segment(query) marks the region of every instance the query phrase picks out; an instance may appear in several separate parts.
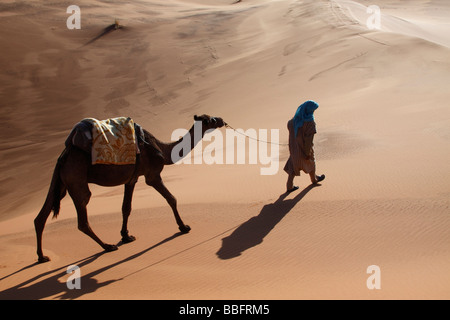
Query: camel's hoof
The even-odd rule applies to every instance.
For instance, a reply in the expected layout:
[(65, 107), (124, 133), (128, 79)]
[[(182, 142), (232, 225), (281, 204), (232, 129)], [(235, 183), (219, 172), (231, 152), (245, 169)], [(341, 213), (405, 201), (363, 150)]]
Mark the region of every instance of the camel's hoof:
[(124, 244), (132, 242), (136, 240), (136, 237), (135, 237), (131, 235), (125, 235), (127, 236), (123, 236), (122, 239), (122, 243), (124, 243)]
[(44, 263), (50, 261), (50, 258), (47, 256), (43, 256), (38, 258), (38, 263)]
[(182, 233), (186, 234), (187, 232), (188, 234), (191, 229), (188, 225), (183, 225), (185, 226), (180, 226), (179, 229)]
[(105, 252), (110, 252), (118, 250), (118, 246), (116, 245), (114, 245), (106, 244), (104, 248)]

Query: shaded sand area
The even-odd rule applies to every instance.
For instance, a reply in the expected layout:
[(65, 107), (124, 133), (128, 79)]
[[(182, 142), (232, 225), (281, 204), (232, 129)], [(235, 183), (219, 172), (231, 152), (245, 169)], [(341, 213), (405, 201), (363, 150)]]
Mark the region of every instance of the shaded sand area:
[[(369, 30), (366, 25), (370, 1), (220, 1), (81, 1), (81, 30), (67, 30), (67, 1), (3, 1), (0, 5), (1, 48), (0, 61), (0, 159), (0, 299), (450, 299), (450, 117), (448, 84), (450, 80), (450, 6), (447, 1), (377, 1), (381, 12), (381, 30)], [(69, 196), (62, 200), (60, 218), (48, 221), (44, 234), (44, 252), (52, 261), (37, 265), (33, 220), (45, 200), (54, 166), (72, 126), (84, 117), (107, 118), (127, 115), (163, 141), (170, 141), (174, 129), (191, 127), (195, 113), (221, 117), (236, 129), (279, 129), (279, 143), (287, 143), (286, 124), (302, 101), (314, 99), (321, 105), (316, 114), (318, 132), (315, 143), (318, 172), (328, 176), (321, 186), (311, 187), (307, 175), (295, 179), (301, 189), (289, 195), (283, 194), (287, 177), (282, 169), (288, 157), (287, 146), (279, 146), (278, 174), (261, 176), (260, 170), (268, 164), (184, 164), (165, 167), (162, 176), (168, 189), (177, 197), (181, 217), (193, 230), (181, 236), (167, 202), (141, 178), (136, 187), (129, 230), (138, 240), (111, 253), (102, 253), (100, 246), (77, 230), (76, 212)], [(88, 209), (92, 228), (104, 242), (119, 243), (123, 187), (105, 188), (91, 185), (92, 196)], [(66, 268), (77, 264), (81, 271), (81, 290), (68, 290)], [(367, 289), (368, 266), (380, 266), (381, 290)], [(108, 29), (117, 20), (121, 27)], [(204, 149), (212, 141), (203, 141)], [(228, 131), (219, 129), (224, 138)]]

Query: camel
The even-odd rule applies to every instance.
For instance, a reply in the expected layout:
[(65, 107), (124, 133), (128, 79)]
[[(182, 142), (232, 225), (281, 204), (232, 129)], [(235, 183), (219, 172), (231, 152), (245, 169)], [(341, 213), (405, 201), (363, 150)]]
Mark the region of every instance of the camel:
[[(91, 155), (75, 146), (69, 146), (64, 149), (57, 161), (46, 200), (42, 208), (34, 221), (36, 233), (38, 262), (42, 263), (50, 261), (50, 257), (44, 255), (42, 249), (42, 236), (46, 221), (52, 210), (55, 218), (59, 215), (60, 207), (60, 201), (68, 192), (74, 203), (77, 213), (78, 229), (93, 239), (107, 252), (118, 250), (117, 245), (104, 243), (93, 231), (89, 225), (86, 208), (91, 196), (88, 183), (92, 183), (103, 186), (113, 186), (124, 185), (124, 195), (122, 209), (123, 221), (121, 231), (122, 243), (127, 243), (135, 241), (135, 237), (129, 234), (127, 225), (131, 210), (131, 205), (134, 188), (139, 176), (144, 176), (146, 184), (153, 187), (165, 198), (172, 210), (181, 233), (187, 233), (192, 229), (183, 222), (178, 212), (176, 199), (165, 186), (161, 177), (161, 173), (165, 165), (174, 165), (172, 158), (172, 149), (184, 139), (168, 143), (162, 142), (144, 129), (143, 139), (138, 137), (140, 153), (137, 157), (136, 164), (126, 165), (119, 165), (91, 164)], [(191, 151), (200, 140), (208, 129), (222, 128), (225, 124), (221, 118), (202, 115), (194, 117), (195, 123), (202, 124), (201, 137), (191, 140)], [(194, 137), (194, 124), (189, 132)], [(182, 158), (188, 154), (179, 154)]]

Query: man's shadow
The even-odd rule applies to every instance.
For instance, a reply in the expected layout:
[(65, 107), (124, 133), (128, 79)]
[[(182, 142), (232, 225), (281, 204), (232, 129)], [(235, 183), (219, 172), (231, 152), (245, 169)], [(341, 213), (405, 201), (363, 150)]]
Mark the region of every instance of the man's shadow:
[(258, 216), (253, 217), (236, 228), (231, 235), (222, 239), (222, 246), (216, 254), (221, 259), (231, 259), (240, 256), (244, 251), (262, 243), (264, 239), (271, 231), (290, 211), (299, 201), (301, 201), (308, 192), (318, 185), (311, 184), (292, 199), (286, 200), (284, 199), (290, 194), (286, 193), (282, 194), (275, 202), (264, 206)]

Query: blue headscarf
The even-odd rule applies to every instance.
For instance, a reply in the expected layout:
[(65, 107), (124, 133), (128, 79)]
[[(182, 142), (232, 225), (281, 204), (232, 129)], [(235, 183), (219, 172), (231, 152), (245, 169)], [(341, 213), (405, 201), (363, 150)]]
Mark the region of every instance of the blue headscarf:
[(314, 121), (314, 117), (313, 113), (319, 106), (317, 103), (311, 100), (308, 100), (299, 106), (297, 110), (293, 119), (293, 124), (295, 132), (295, 136), (297, 136), (298, 130), (300, 128), (303, 126), (304, 122), (313, 121)]

